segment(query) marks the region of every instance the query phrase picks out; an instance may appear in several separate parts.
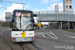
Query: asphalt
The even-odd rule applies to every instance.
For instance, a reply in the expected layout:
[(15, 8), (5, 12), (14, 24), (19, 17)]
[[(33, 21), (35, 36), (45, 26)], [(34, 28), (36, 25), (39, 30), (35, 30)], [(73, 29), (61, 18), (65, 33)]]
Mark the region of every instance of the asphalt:
[[(37, 29), (37, 30), (35, 30), (35, 41), (32, 43), (39, 47), (41, 50), (75, 50), (75, 38), (74, 37), (75, 37), (75, 33), (69, 32), (68, 31), (60, 30), (59, 29), (40, 29), (40, 30)], [(13, 47), (14, 50), (22, 50), (22, 48), (19, 46), (19, 44), (13, 43), (11, 42), (11, 39), (8, 37), (8, 35), (6, 34), (4, 35), (5, 40)], [(10, 50), (10, 48), (2, 41), (1, 38), (0, 38), (0, 50)], [(0, 28), (0, 37), (3, 33), (10, 33), (11, 32), (11, 29), (10, 28)], [(29, 50), (37, 50), (34, 46), (31, 45), (28, 41), (27, 43), (23, 43), (25, 47), (25, 46), (29, 48)], [(52, 35), (55, 36), (55, 38), (52, 38)], [(44, 36), (44, 34), (48, 35), (48, 36)], [(50, 35), (48, 33), (50, 33)], [(6, 30), (4, 31), (4, 30)], [(56, 38), (56, 37), (58, 37)], [(3, 30), (3, 31), (2, 30)], [(49, 36), (50, 36), (50, 37)], [(3, 48), (4, 47), (4, 48)]]
[(75, 29), (70, 29), (73, 31), (75, 31)]
[[(75, 36), (75, 33), (65, 31), (57, 29), (45, 29), (43, 30), (39, 30), (41, 31), (37, 30), (36, 33), (37, 33), (36, 38), (38, 40), (35, 40), (35, 44), (38, 46), (40, 46), (42, 50), (75, 50), (75, 38), (73, 38), (66, 36), (66, 34), (70, 36)], [(50, 37), (43, 37), (42, 34), (46, 34), (50, 32), (53, 32), (54, 36), (55, 34), (58, 39), (54, 39)]]
[(3, 33), (3, 32), (0, 28), (0, 50), (10, 50), (10, 48), (2, 41), (1, 36)]

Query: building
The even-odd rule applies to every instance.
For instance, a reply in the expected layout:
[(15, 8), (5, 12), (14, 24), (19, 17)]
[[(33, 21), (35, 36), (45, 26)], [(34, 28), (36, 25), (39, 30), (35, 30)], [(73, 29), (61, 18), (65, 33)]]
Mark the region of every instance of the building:
[(57, 3), (55, 6), (55, 12), (59, 12), (59, 5)]
[(63, 11), (73, 11), (72, 4), (72, 0), (63, 0)]

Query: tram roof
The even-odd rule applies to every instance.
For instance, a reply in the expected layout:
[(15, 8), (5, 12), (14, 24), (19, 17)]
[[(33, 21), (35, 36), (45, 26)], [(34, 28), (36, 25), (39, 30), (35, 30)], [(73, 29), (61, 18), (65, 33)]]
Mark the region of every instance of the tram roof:
[(17, 11), (28, 12), (33, 12), (30, 10), (15, 10), (12, 12)]

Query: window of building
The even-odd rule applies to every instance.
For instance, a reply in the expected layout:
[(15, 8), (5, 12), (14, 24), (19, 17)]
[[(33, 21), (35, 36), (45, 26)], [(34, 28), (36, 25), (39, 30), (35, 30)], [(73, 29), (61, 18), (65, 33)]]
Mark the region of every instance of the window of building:
[(72, 6), (68, 7), (71, 9), (72, 9)]
[(69, 0), (69, 3), (72, 4), (72, 0)]
[(66, 4), (68, 4), (68, 0), (66, 0)]
[(68, 6), (65, 7), (68, 8)]

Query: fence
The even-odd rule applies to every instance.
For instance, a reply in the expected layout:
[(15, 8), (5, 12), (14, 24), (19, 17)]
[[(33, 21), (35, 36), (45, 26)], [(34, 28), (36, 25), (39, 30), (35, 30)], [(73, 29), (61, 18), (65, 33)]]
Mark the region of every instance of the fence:
[(59, 12), (47, 11), (35, 11), (32, 13), (37, 15), (37, 21), (44, 21), (42, 22), (49, 21), (64, 21), (75, 22), (75, 13), (74, 15), (75, 12), (69, 11), (71, 12)]
[(10, 27), (10, 22), (0, 22), (0, 27)]

